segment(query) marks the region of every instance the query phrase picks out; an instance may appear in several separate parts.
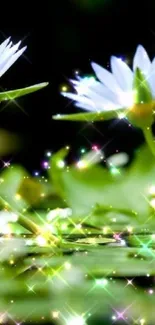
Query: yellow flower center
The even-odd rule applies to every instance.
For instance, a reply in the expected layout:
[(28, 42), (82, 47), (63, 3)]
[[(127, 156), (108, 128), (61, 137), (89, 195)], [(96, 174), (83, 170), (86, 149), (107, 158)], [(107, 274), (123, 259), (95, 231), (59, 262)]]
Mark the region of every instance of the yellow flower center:
[(139, 103), (135, 104), (131, 107), (128, 109), (128, 113), (127, 116), (130, 122), (137, 127), (138, 127), (142, 128), (147, 127), (153, 124), (155, 111), (155, 102), (153, 101), (152, 101), (148, 103)]

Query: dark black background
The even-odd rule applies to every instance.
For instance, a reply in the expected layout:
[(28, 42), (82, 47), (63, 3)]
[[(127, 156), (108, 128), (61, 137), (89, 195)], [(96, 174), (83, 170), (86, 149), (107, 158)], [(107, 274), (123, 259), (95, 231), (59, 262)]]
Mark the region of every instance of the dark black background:
[[(131, 153), (144, 140), (140, 131), (130, 127), (123, 121), (118, 123), (115, 121), (90, 125), (79, 123), (52, 121), (52, 115), (59, 113), (71, 113), (79, 111), (59, 94), (61, 85), (67, 82), (68, 78), (73, 77), (74, 70), (78, 69), (83, 74), (91, 73), (90, 60), (95, 61), (100, 64), (106, 66), (111, 55), (126, 56), (131, 63), (137, 44), (143, 44), (152, 58), (155, 53), (155, 2), (151, 0), (144, 1), (122, 0), (64, 0), (44, 1), (39, 3), (34, 1), (18, 4), (5, 2), (1, 9), (4, 13), (5, 25), (19, 27), (0, 28), (0, 41), (11, 35), (14, 42), (23, 39), (23, 44), (28, 46), (26, 53), (1, 79), (1, 87), (9, 89), (25, 86), (44, 81), (50, 81), (48, 88), (34, 94), (18, 99), (18, 104), (25, 110), (26, 114), (18, 107), (12, 103), (0, 112), (0, 128), (13, 131), (19, 135), (23, 142), (20, 152), (12, 157), (12, 161), (21, 163), (31, 171), (40, 168), (40, 163), (46, 149), (55, 151), (67, 144), (72, 146), (71, 160), (78, 156), (80, 147), (86, 147), (90, 149), (92, 142), (104, 147), (107, 156), (117, 150), (125, 150)], [(23, 25), (32, 27), (22, 27)]]

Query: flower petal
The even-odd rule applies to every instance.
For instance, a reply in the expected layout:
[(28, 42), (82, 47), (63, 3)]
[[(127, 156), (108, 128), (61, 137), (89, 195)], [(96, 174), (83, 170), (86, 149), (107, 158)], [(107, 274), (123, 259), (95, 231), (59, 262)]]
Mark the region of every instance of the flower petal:
[(65, 97), (66, 97), (74, 101), (78, 102), (82, 104), (86, 104), (92, 107), (92, 109), (95, 108), (95, 104), (89, 99), (83, 96), (81, 96), (76, 94), (65, 92), (60, 93)]
[(116, 110), (120, 107), (119, 106), (109, 102), (110, 103), (105, 102), (107, 103), (101, 102), (103, 103), (96, 103), (96, 107), (93, 107), (89, 105), (79, 103), (78, 101), (76, 104), (75, 102), (75, 106), (80, 108), (84, 109), (94, 112), (96, 112), (94, 111), (99, 112), (112, 110)]
[(6, 61), (2, 68), (0, 66), (0, 77), (14, 64), (17, 60), (25, 51), (27, 47), (26, 45), (25, 47), (24, 47), (12, 56), (10, 58), (8, 61)]
[(6, 47), (10, 41), (11, 37), (7, 38), (0, 46), (0, 55), (1, 55)]
[(152, 62), (150, 72), (148, 76), (147, 80), (150, 86), (153, 96), (155, 97), (155, 57)]
[(146, 75), (147, 75), (151, 67), (151, 62), (148, 55), (146, 51), (142, 45), (139, 45), (137, 48), (136, 53), (133, 60), (133, 70), (135, 71), (137, 67)]
[(1, 68), (2, 67), (3, 67), (7, 60), (10, 59), (11, 55), (12, 57), (18, 49), (21, 43), (21, 41), (19, 42), (15, 45), (10, 48), (10, 46), (9, 46), (10, 44), (6, 47), (1, 56), (0, 57), (0, 70)]
[(123, 91), (128, 91), (132, 89), (133, 75), (133, 73), (126, 63), (124, 62), (120, 59), (114, 56), (112, 56), (111, 59), (111, 68), (114, 76), (119, 85)]
[[(122, 95), (122, 91), (117, 92), (119, 93), (114, 93), (100, 82), (93, 80), (93, 82), (82, 80), (78, 82), (73, 80), (71, 82), (73, 83), (74, 87), (78, 93), (78, 94), (83, 95), (90, 97), (95, 103), (95, 105), (97, 101), (102, 102), (100, 103), (104, 102), (104, 106), (108, 101), (108, 105), (109, 107), (109, 102), (114, 104), (115, 107), (119, 106), (119, 108), (122, 104), (122, 96), (120, 96), (120, 92)], [(124, 101), (123, 104), (124, 106)]]
[(87, 97), (82, 95), (70, 93), (64, 92), (66, 93), (62, 93), (62, 95), (73, 100), (74, 101), (76, 101), (75, 106), (81, 107), (81, 108), (85, 109), (85, 108), (89, 110), (94, 111), (110, 110), (117, 109), (117, 107), (120, 107), (120, 105), (103, 97), (99, 96), (94, 93)]
[(89, 105), (85, 103), (85, 105), (83, 102), (83, 104), (79, 102), (76, 102), (75, 105), (76, 107), (90, 111), (96, 111), (98, 110)]
[(99, 82), (97, 83), (99, 84), (93, 85), (89, 88), (100, 94), (102, 94), (102, 97), (106, 100), (107, 100), (116, 104), (117, 107), (119, 104), (119, 107), (123, 105), (124, 107), (125, 103), (123, 102), (122, 104), (122, 97), (123, 91), (119, 89), (117, 93), (114, 92)]
[(96, 75), (100, 81), (106, 85), (109, 89), (115, 92), (120, 91), (120, 88), (117, 82), (112, 74), (107, 70), (103, 68), (99, 65), (95, 63), (92, 63), (92, 67), (96, 74)]

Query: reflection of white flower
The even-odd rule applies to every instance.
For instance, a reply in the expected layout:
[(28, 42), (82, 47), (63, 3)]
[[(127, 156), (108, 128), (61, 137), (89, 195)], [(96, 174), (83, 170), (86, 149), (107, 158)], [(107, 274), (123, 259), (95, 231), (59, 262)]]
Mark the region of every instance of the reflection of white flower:
[[(136, 53), (133, 60), (133, 72), (128, 65), (119, 58), (112, 56), (110, 61), (112, 73), (95, 63), (92, 63), (92, 67), (99, 81), (98, 81), (93, 77), (79, 78), (81, 77), (77, 76), (77, 80), (71, 80), (71, 81), (77, 93), (75, 94), (67, 92), (62, 92), (62, 94), (75, 102), (75, 106), (85, 109), (89, 111), (96, 111), (98, 112), (110, 110), (116, 110), (119, 108), (128, 108), (134, 105), (135, 101), (136, 92), (139, 92), (138, 97), (139, 103), (143, 103), (143, 98), (145, 98), (144, 92), (147, 91), (147, 96), (149, 92), (150, 94), (145, 102), (149, 101), (148, 98), (155, 98), (155, 57), (152, 62), (149, 58), (147, 53), (143, 47), (140, 44), (137, 48)], [(137, 68), (139, 69), (140, 79), (136, 89), (133, 85), (135, 80)], [(140, 82), (144, 84), (144, 81), (147, 89), (148, 90), (144, 89), (144, 85), (140, 85)], [(140, 91), (143, 90), (143, 93)]]
[(110, 167), (117, 167), (115, 168), (123, 166), (128, 163), (129, 159), (129, 156), (124, 152), (120, 153), (114, 154), (113, 155), (106, 159), (107, 165)]
[(71, 217), (72, 213), (72, 210), (70, 208), (66, 208), (62, 209), (58, 208), (57, 209), (51, 210), (47, 215), (47, 220), (50, 221), (54, 221), (54, 219), (59, 218), (57, 219), (62, 219), (66, 218)]
[(14, 45), (13, 44), (10, 37), (4, 41), (0, 46), (0, 77), (12, 66), (23, 53), (26, 49), (26, 46), (19, 50), (18, 50), (21, 43), (21, 41)]
[(1, 262), (9, 260), (9, 262), (12, 266), (14, 263), (14, 259), (16, 259), (16, 258), (24, 255), (28, 252), (27, 251), (24, 239), (18, 238), (6, 238), (2, 237), (0, 243), (0, 256)]
[(9, 223), (13, 223), (17, 221), (18, 220), (18, 216), (14, 213), (5, 211), (0, 211), (0, 233), (3, 234), (9, 234), (10, 232)]

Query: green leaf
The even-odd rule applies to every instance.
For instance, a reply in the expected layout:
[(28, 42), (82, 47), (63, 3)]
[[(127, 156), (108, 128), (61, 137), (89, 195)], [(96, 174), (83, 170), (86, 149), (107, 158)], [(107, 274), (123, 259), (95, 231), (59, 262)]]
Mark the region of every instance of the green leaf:
[[(44, 271), (48, 274), (49, 269), (57, 269), (57, 267), (63, 268), (65, 267), (66, 257), (65, 253), (71, 253), (67, 258), (67, 262), (83, 272), (86, 270), (95, 277), (102, 277), (108, 275), (109, 277), (113, 276), (117, 278), (117, 277), (136, 276), (146, 276), (147, 273), (153, 276), (155, 275), (155, 260), (152, 258), (153, 254), (153, 250), (149, 247), (120, 247), (118, 242), (118, 248), (115, 244), (112, 239), (109, 238), (109, 244), (107, 239), (107, 243), (103, 242), (98, 238), (99, 243), (94, 244), (94, 245), (87, 242), (78, 242), (64, 243), (64, 253), (51, 256), (52, 248), (47, 249), (41, 248), (42, 252), (42, 256), (40, 252), (36, 253), (35, 264), (36, 267), (44, 267)], [(25, 266), (31, 266), (32, 260), (31, 256), (25, 260)], [(29, 248), (29, 252), (34, 252), (33, 247)], [(87, 255), (83, 254), (87, 251)], [(115, 270), (115, 273), (112, 272)]]
[(0, 95), (0, 102), (8, 100), (13, 100), (19, 97), (25, 96), (26, 95), (37, 91), (40, 90), (48, 85), (48, 83), (42, 83), (38, 84), (24, 88), (20, 89), (13, 90), (9, 91), (1, 92)]
[(2, 205), (2, 207), (7, 206), (12, 209), (19, 210), (26, 208), (27, 205), (25, 200), (19, 195), (19, 190), (24, 178), (28, 176), (28, 174), (25, 170), (25, 169), (19, 166), (12, 166), (6, 170), (1, 174), (0, 185), (0, 202)]
[(87, 238), (78, 239), (76, 242), (80, 244), (86, 244), (95, 245), (100, 244), (115, 243), (116, 241), (116, 240), (111, 238), (95, 237), (85, 237)]
[(60, 115), (60, 114), (53, 116), (53, 119), (58, 120), (78, 121), (92, 122), (95, 121), (102, 121), (111, 119), (122, 118), (125, 112), (125, 110), (124, 108), (120, 108), (116, 110), (103, 111), (99, 112), (92, 112), (86, 113), (88, 112), (74, 114), (66, 115)]
[(152, 101), (152, 94), (151, 89), (148, 82), (142, 72), (138, 67), (135, 72), (134, 77), (133, 88), (135, 92), (134, 101), (137, 104), (144, 103), (148, 103)]
[(61, 179), (61, 173), (63, 173), (64, 167), (65, 165), (64, 160), (68, 153), (69, 148), (64, 148), (62, 149), (54, 155), (52, 157), (51, 161), (51, 165), (52, 173), (50, 173), (50, 174), (52, 178), (52, 182), (58, 194), (63, 197), (64, 196), (63, 185), (63, 181)]
[(53, 178), (55, 173), (57, 177), (56, 183), (59, 188), (63, 189), (63, 191), (59, 192), (67, 202), (72, 209), (75, 216), (88, 216), (93, 210), (101, 207), (107, 209), (107, 211), (121, 211), (125, 214), (135, 216), (144, 222), (152, 212), (150, 206), (150, 197), (149, 190), (151, 186), (155, 186), (155, 159), (149, 150), (144, 147), (137, 152), (135, 159), (131, 166), (123, 170), (119, 169), (116, 174), (113, 170), (108, 170), (99, 166), (95, 166), (81, 170), (73, 166), (68, 169), (64, 168), (60, 170), (57, 166), (58, 161), (55, 157), (61, 157), (60, 153), (55, 156), (52, 165), (51, 172)]
[[(54, 254), (52, 247), (39, 247), (34, 245), (34, 238), (20, 239), (16, 246), (20, 252), (19, 256), (13, 257), (14, 265), (9, 264), (12, 254), (7, 262), (1, 261), (0, 278), (0, 312), (7, 317), (7, 313), (4, 314), (9, 304), (9, 317), (19, 322), (26, 318), (26, 322), (35, 322), (40, 323), (43, 317), (50, 323), (53, 321), (53, 312), (57, 311), (66, 318), (62, 324), (66, 324), (66, 320), (70, 319), (82, 314), (86, 310), (91, 310), (91, 316), (94, 320), (94, 324), (99, 324), (98, 319), (102, 319), (101, 324), (112, 324), (105, 321), (111, 319), (112, 309), (115, 316), (117, 311), (125, 311), (124, 315), (127, 319), (129, 324), (133, 324), (133, 319), (146, 319), (148, 324), (153, 324), (154, 320), (154, 313), (155, 295), (149, 293), (150, 289), (154, 292), (155, 287), (153, 282), (153, 278), (155, 274), (155, 267), (154, 252), (150, 248), (140, 247), (116, 247), (85, 244), (75, 242), (68, 243), (68, 249), (62, 249), (61, 254)], [(14, 251), (13, 238), (8, 238), (0, 242), (0, 247), (2, 250), (6, 241), (9, 246), (9, 249)], [(141, 288), (139, 278), (147, 275), (146, 288)], [(93, 324), (89, 320), (89, 313), (85, 314), (85, 318), (89, 324)], [(76, 245), (73, 254), (71, 248), (73, 243)], [(139, 238), (147, 242), (147, 238)], [(27, 247), (28, 241), (32, 242)], [(64, 310), (64, 298), (66, 307)], [(25, 251), (22, 252), (23, 246)]]

